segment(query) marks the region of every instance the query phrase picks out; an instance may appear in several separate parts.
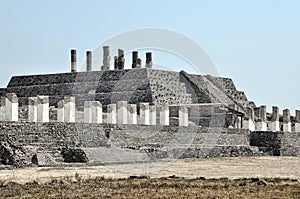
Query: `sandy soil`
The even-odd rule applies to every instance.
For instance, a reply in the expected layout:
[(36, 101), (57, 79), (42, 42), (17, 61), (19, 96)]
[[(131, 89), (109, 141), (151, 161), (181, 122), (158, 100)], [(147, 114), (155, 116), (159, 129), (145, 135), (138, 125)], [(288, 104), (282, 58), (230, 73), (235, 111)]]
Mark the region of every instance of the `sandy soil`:
[(167, 162), (141, 163), (131, 164), (113, 165), (91, 166), (74, 165), (65, 167), (35, 167), (10, 170), (0, 170), (0, 181), (13, 181), (21, 183), (24, 183), (35, 180), (42, 182), (48, 181), (54, 178), (75, 178), (75, 174), (79, 175), (84, 178), (87, 178), (100, 176), (118, 178), (123, 178), (134, 175), (144, 175), (152, 177), (164, 177), (174, 175), (182, 177), (191, 178), (203, 177), (208, 178), (220, 178), (225, 177), (232, 179), (256, 177), (267, 178), (300, 178), (300, 157), (241, 157), (237, 158), (226, 158), (204, 159), (185, 159)]

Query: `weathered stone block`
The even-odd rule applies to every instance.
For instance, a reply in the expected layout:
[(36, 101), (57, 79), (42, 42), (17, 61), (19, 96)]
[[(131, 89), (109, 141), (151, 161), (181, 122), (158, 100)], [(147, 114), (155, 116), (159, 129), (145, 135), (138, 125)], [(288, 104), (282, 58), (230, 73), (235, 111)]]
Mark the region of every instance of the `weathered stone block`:
[(149, 125), (150, 123), (150, 116), (149, 103), (140, 103), (140, 120), (139, 124), (144, 125)]
[(120, 124), (128, 124), (128, 114), (127, 105), (127, 101), (119, 101), (117, 104), (117, 123)]
[(65, 96), (64, 99), (64, 120), (65, 122), (74, 123), (75, 121), (76, 116), (76, 112), (75, 97), (67, 96)]
[(37, 97), (29, 97), (28, 102), (28, 121), (31, 122), (37, 122), (37, 107), (38, 101)]
[(49, 97), (47, 96), (37, 96), (37, 122), (49, 122)]
[(137, 108), (136, 104), (128, 104), (128, 108), (127, 106), (128, 112), (128, 124), (137, 124)]
[(111, 104), (107, 105), (107, 123), (110, 124), (116, 124), (117, 122), (117, 108), (116, 104)]

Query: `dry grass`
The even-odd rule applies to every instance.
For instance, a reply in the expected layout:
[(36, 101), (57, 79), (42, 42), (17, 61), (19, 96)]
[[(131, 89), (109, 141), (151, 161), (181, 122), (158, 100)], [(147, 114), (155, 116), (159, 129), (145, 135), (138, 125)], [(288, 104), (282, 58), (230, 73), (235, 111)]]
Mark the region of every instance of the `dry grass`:
[[(296, 198), (300, 198), (300, 183), (287, 178), (300, 179), (300, 157), (242, 157), (240, 158), (193, 159), (187, 159), (168, 162), (143, 163), (99, 166), (75, 165), (67, 167), (40, 167), (24, 168), (9, 170), (0, 170), (0, 198), (115, 198)], [(258, 177), (266, 179), (268, 186), (259, 186), (256, 181), (251, 180), (252, 177)], [(165, 178), (162, 176), (170, 176), (174, 174), (185, 178)], [(137, 177), (133, 179), (127, 176), (141, 176), (144, 175), (152, 177)], [(212, 178), (219, 179), (214, 181)]]
[(122, 179), (116, 179), (99, 177), (92, 179), (82, 179), (77, 175), (75, 180), (67, 178), (61, 180), (53, 179), (50, 182), (44, 183), (33, 182), (24, 184), (10, 183), (1, 184), (0, 191), (0, 198), (290, 198), (300, 198), (300, 186), (299, 182), (281, 179), (267, 179), (268, 186), (257, 185), (256, 180), (246, 179), (231, 180), (225, 179), (209, 179), (211, 180), (199, 179), (169, 178), (161, 178), (155, 179), (147, 177), (130, 178)]

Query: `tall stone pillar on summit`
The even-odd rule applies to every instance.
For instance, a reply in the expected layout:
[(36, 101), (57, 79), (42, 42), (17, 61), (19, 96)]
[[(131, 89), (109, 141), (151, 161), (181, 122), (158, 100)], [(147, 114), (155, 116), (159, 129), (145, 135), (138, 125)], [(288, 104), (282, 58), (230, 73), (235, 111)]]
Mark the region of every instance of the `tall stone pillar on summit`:
[(152, 53), (151, 52), (147, 52), (146, 55), (146, 68), (152, 68), (153, 63), (152, 62)]
[(118, 68), (119, 70), (123, 70), (125, 66), (125, 65), (124, 50), (120, 49), (118, 49)]
[(76, 51), (77, 50), (73, 49), (71, 51), (71, 72), (77, 72), (77, 58)]
[(139, 57), (137, 60), (136, 68), (141, 68), (142, 66), (142, 61)]
[(92, 71), (92, 52), (91, 51), (87, 51), (86, 54), (86, 70), (87, 72)]
[(114, 56), (114, 70), (118, 70), (118, 56)]
[(110, 53), (109, 46), (103, 46), (103, 66), (101, 66), (101, 70), (103, 71), (108, 70), (110, 70)]
[(132, 68), (137, 68), (138, 53), (137, 51), (133, 51), (132, 54)]

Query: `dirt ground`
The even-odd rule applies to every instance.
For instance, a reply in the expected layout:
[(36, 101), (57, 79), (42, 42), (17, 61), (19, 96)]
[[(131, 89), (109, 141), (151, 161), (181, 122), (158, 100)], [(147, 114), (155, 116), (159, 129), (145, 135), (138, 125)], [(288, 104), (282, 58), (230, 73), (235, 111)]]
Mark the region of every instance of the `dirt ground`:
[(236, 158), (224, 158), (202, 159), (182, 159), (173, 161), (146, 163), (125, 164), (117, 165), (85, 166), (78, 164), (62, 167), (38, 167), (24, 168), (9, 170), (0, 170), (0, 180), (3, 182), (17, 182), (23, 184), (27, 182), (37, 181), (40, 182), (48, 182), (49, 180), (66, 178), (71, 179), (79, 175), (81, 178), (86, 179), (99, 177), (112, 178), (126, 178), (130, 176), (146, 176), (158, 178), (175, 175), (181, 177), (192, 179), (203, 177), (207, 179), (216, 178), (220, 178), (237, 179), (259, 177), (260, 178), (296, 178), (300, 179), (300, 157), (240, 157)]

